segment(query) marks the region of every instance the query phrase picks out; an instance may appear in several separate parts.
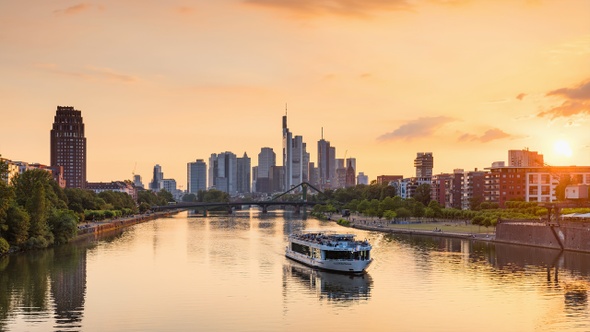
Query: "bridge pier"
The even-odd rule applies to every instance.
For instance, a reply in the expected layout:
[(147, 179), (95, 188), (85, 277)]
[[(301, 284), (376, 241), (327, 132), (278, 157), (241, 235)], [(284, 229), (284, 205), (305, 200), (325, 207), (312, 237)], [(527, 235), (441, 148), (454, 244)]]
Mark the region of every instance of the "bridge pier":
[(207, 209), (203, 209), (203, 217), (207, 217), (208, 213)]
[(267, 205), (261, 205), (262, 209), (262, 213), (264, 214), (268, 213)]

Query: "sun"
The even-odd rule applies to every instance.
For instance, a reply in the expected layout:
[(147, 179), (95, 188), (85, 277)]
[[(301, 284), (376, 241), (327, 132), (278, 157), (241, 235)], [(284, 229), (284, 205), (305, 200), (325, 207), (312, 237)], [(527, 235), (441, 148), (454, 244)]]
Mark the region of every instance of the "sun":
[(572, 155), (572, 150), (568, 142), (564, 140), (559, 140), (554, 143), (554, 152), (559, 156), (567, 157), (571, 157)]

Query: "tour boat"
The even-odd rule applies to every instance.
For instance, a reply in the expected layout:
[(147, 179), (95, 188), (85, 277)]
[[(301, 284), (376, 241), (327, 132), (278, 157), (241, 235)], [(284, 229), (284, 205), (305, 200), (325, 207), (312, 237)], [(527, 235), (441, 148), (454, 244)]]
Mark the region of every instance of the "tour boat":
[(372, 261), (370, 253), (372, 247), (367, 240), (361, 241), (355, 240), (355, 234), (340, 234), (324, 232), (302, 232), (289, 235), (285, 256), (289, 258), (309, 266), (327, 270), (348, 273), (362, 273)]

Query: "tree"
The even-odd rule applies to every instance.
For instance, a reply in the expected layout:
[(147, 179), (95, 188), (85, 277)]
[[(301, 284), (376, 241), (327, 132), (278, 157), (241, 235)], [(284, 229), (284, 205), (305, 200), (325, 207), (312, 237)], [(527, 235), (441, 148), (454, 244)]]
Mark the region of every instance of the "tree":
[(55, 243), (60, 244), (66, 243), (76, 236), (77, 231), (78, 218), (74, 211), (63, 209), (58, 210), (54, 210), (48, 221), (55, 240)]
[(182, 201), (185, 202), (197, 202), (197, 196), (193, 193), (188, 193), (190, 194), (186, 194), (182, 197)]
[(416, 201), (420, 202), (425, 206), (426, 206), (430, 203), (431, 199), (431, 185), (429, 184), (423, 183), (425, 184), (420, 184), (416, 189), (414, 193), (413, 197)]
[(568, 186), (572, 184), (573, 184), (573, 180), (570, 175), (565, 174), (561, 176), (560, 175), (559, 181), (556, 187), (555, 188), (555, 193), (557, 201), (565, 201), (565, 191), (567, 187)]
[(171, 193), (164, 189), (162, 189), (156, 194), (160, 200), (161, 205), (165, 205), (169, 203), (167, 202), (173, 202), (175, 201), (173, 196)]
[(228, 202), (230, 201), (230, 197), (228, 193), (215, 189), (211, 189), (204, 193), (203, 202)]
[(50, 215), (54, 209), (67, 209), (67, 197), (62, 190), (53, 179), (51, 173), (40, 169), (26, 171), (14, 177), (12, 181), (15, 193), (15, 199), (16, 203), (25, 209), (29, 216), (28, 239), (27, 246), (35, 248), (44, 248), (53, 243), (53, 235), (47, 222)]
[(29, 237), (30, 218), (28, 214), (25, 209), (19, 206), (14, 202), (13, 202), (8, 211), (7, 225), (7, 229), (5, 233), (5, 238), (11, 243), (17, 246), (21, 246), (25, 244)]

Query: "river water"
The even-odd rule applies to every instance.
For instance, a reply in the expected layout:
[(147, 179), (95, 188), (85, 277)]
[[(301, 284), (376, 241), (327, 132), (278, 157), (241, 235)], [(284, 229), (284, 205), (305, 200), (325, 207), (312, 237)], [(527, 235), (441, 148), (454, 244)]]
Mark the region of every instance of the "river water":
[[(194, 217), (183, 213), (133, 226), (113, 235), (47, 250), (0, 258), (0, 331), (590, 331), (590, 310), (588, 304), (590, 284), (590, 255), (545, 249), (444, 238), (394, 235), (343, 228), (335, 224), (279, 211), (263, 215), (254, 209), (229, 216)], [(372, 255), (375, 260), (365, 275), (356, 277), (316, 271), (286, 259), (283, 255), (288, 233), (302, 229), (329, 230), (355, 233), (361, 239), (369, 239), (373, 245)]]

